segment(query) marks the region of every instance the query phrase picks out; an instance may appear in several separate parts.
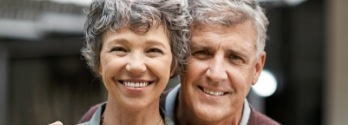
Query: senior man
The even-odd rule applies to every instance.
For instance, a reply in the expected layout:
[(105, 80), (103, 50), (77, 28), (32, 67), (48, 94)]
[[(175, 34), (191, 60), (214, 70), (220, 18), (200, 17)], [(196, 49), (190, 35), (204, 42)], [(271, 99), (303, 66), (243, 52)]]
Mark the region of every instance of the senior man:
[[(181, 74), (181, 85), (177, 86), (168, 93), (164, 94), (162, 100), (162, 106), (167, 114), (176, 124), (183, 125), (277, 125), (277, 122), (253, 109), (245, 98), (253, 85), (257, 82), (259, 76), (264, 66), (266, 58), (265, 48), (266, 34), (268, 22), (263, 10), (256, 1), (252, 0), (188, 0), (190, 13), (193, 18), (193, 23), (191, 27), (192, 36), (191, 41), (191, 51), (184, 74)], [(81, 122), (89, 119), (89, 114), (93, 113), (97, 106), (94, 106), (81, 120)]]

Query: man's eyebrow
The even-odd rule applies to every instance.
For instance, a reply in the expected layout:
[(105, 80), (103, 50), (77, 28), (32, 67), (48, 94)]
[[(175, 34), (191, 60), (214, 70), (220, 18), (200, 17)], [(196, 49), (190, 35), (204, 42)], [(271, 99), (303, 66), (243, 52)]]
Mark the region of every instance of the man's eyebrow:
[(200, 43), (191, 43), (191, 47), (190, 45), (191, 49), (191, 50), (200, 49), (206, 49), (211, 50), (212, 48), (213, 47), (208, 45), (210, 44)]
[[(238, 41), (234, 41), (236, 42), (231, 41), (233, 44), (228, 44), (223, 46), (223, 48), (227, 50), (228, 48), (228, 50), (232, 50), (238, 52), (243, 52), (243, 53), (247, 52), (251, 49), (253, 49), (250, 47), (253, 47), (253, 44), (246, 44), (246, 43), (242, 45), (237, 43), (241, 43)], [(230, 41), (229, 41), (226, 42), (230, 42)]]
[(239, 56), (243, 58), (244, 60), (245, 58), (248, 63), (249, 57), (248, 59), (248, 54), (246, 50), (242, 48), (237, 49), (234, 47), (225, 46), (224, 51), (230, 54), (238, 55)]
[(200, 41), (193, 42), (192, 40), (191, 44), (191, 47), (211, 47), (208, 42), (204, 40), (200, 40)]
[(233, 54), (244, 57), (247, 57), (245, 53), (237, 50), (231, 49), (226, 49), (227, 52), (231, 54)]

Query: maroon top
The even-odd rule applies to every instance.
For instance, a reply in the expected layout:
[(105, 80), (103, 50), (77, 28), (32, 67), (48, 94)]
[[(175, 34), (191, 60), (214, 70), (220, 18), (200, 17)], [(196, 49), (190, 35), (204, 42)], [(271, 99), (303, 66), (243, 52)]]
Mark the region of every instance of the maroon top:
[(261, 113), (257, 111), (253, 108), (251, 106), (251, 111), (250, 116), (248, 122), (248, 124), (246, 125), (279, 125), (281, 124), (276, 121)]
[[(257, 111), (253, 108), (251, 106), (251, 111), (249, 119), (247, 125), (280, 125), (280, 123), (279, 123), (265, 115)], [(100, 103), (90, 108), (87, 113), (86, 112), (80, 120), (79, 123), (81, 123), (89, 121), (92, 117), (94, 113), (100, 106), (101, 105), (106, 102), (102, 102), (104, 103)], [(169, 92), (170, 91), (165, 91), (161, 96), (160, 103), (161, 101), (161, 107), (164, 107), (165, 103), (165, 99)]]
[(79, 121), (78, 123), (83, 123), (89, 121), (92, 117), (93, 115), (96, 111), (103, 103), (98, 103), (100, 104), (97, 104), (90, 108), (83, 116)]

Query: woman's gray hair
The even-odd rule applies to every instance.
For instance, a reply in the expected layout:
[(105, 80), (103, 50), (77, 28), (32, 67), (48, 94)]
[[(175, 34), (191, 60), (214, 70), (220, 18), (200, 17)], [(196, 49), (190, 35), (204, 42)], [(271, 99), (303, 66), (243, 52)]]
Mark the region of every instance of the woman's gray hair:
[(247, 20), (251, 20), (257, 33), (257, 42), (256, 44), (257, 54), (264, 50), (267, 36), (267, 29), (269, 22), (265, 15), (264, 11), (260, 6), (255, 0), (188, 0), (189, 7), (190, 13), (193, 18), (193, 24), (219, 24), (227, 26), (235, 25), (236, 24), (241, 23)]
[(108, 30), (116, 31), (122, 28), (129, 28), (131, 31), (144, 33), (148, 31), (150, 27), (155, 26), (164, 25), (170, 40), (171, 50), (173, 55), (172, 70), (175, 70), (175, 73), (181, 73), (186, 63), (186, 59), (189, 53), (189, 46), (190, 32), (189, 30), (192, 20), (187, 9), (187, 4), (182, 0), (93, 0), (87, 12), (88, 14), (85, 24), (85, 36), (86, 40), (82, 49), (81, 52), (91, 70), (99, 77), (98, 68), (100, 64), (100, 52), (102, 45), (102, 35)]

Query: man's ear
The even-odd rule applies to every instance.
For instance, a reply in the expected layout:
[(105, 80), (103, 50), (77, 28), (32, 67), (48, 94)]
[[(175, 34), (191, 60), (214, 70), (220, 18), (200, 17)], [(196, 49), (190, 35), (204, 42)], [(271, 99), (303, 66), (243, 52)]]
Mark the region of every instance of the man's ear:
[(257, 60), (257, 61), (254, 68), (255, 68), (255, 71), (253, 80), (252, 85), (255, 85), (258, 80), (261, 73), (263, 69), (265, 63), (266, 57), (266, 53), (267, 52), (263, 51), (258, 55)]

